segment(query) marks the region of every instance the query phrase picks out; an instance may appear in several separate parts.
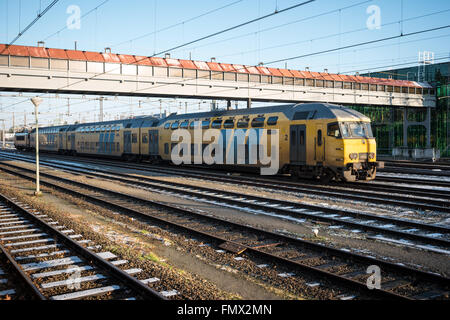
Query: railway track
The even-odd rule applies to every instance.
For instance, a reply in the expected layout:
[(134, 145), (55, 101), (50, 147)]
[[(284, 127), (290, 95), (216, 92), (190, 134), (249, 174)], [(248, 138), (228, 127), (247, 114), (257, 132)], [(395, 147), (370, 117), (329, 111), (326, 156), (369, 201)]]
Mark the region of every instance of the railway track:
[[(236, 259), (254, 258), (264, 262), (257, 266), (261, 268), (277, 265), (284, 266), (285, 272), (279, 274), (280, 277), (302, 277), (307, 287), (338, 286), (334, 299), (352, 299), (356, 298), (367, 299), (375, 298), (402, 299), (448, 299), (450, 279), (444, 276), (415, 269), (399, 264), (390, 263), (385, 260), (353, 253), (282, 234), (268, 231), (232, 222), (180, 207), (129, 195), (70, 180), (45, 173), (41, 181), (45, 185), (112, 209), (166, 227), (171, 227), (189, 235), (199, 237), (209, 242), (211, 246), (217, 246), (217, 250), (233, 252), (237, 255)], [(370, 289), (367, 285), (367, 270), (368, 266), (378, 266), (383, 272), (380, 289)], [(35, 177), (29, 170), (15, 166), (8, 167), (2, 164), (2, 170), (31, 180)]]
[(32, 296), (38, 299), (45, 300), (102, 299), (106, 300), (117, 299), (166, 299), (163, 295), (150, 288), (149, 284), (158, 279), (152, 278), (146, 278), (139, 280), (135, 276), (141, 275), (142, 270), (135, 268), (123, 270), (119, 267), (128, 265), (127, 260), (117, 260), (114, 254), (107, 251), (103, 252), (89, 240), (51, 219), (47, 216), (23, 204), (16, 199), (12, 199), (0, 194), (0, 247), (2, 255), (7, 259), (2, 262), (8, 265), (14, 276), (10, 276), (7, 282), (3, 281), (0, 285), (8, 285), (10, 281), (23, 283), (29, 288), (25, 292), (24, 285), (18, 286), (19, 290), (13, 287), (1, 292), (13, 298), (19, 293), (18, 298), (26, 298)]
[(414, 161), (406, 161), (398, 160), (396, 161), (391, 160), (385, 161), (384, 162), (386, 167), (396, 167), (420, 169), (441, 170), (449, 171), (450, 169), (450, 162), (436, 162)]
[[(171, 168), (134, 164), (133, 169), (172, 175), (176, 175), (212, 181), (236, 184), (269, 189), (273, 189), (296, 193), (303, 193), (329, 197), (344, 198), (351, 200), (370, 203), (376, 203), (397, 206), (422, 210), (428, 210), (446, 212), (450, 212), (450, 192), (439, 190), (426, 190), (415, 188), (396, 186), (382, 186), (371, 183), (336, 185), (322, 185), (305, 182), (296, 182), (288, 181), (279, 176), (277, 181), (267, 178), (259, 178), (256, 176), (231, 176), (209, 171), (205, 177), (205, 172), (200, 172), (189, 169)], [(98, 160), (94, 161), (77, 158), (77, 163), (85, 163), (93, 165), (97, 167), (99, 164), (122, 168), (130, 169), (129, 165), (118, 162)], [(19, 156), (18, 158), (25, 159), (31, 159), (28, 157)]]
[[(45, 298), (36, 287), (29, 279), (23, 276), (23, 273), (12, 257), (1, 247), (0, 248), (0, 300), (44, 300)], [(0, 203), (0, 210), (5, 209)]]
[[(422, 186), (430, 186), (435, 187), (450, 188), (450, 181), (443, 181), (434, 179), (430, 179), (426, 176), (423, 176), (423, 179), (410, 177), (406, 174), (398, 177), (378, 175), (375, 181), (366, 182), (362, 181), (347, 183), (340, 182), (336, 183), (330, 182), (325, 185), (312, 180), (305, 179), (301, 182), (292, 182), (292, 178), (280, 175), (271, 178), (277, 183), (302, 186), (302, 185), (327, 187), (332, 186), (335, 188), (347, 187), (353, 190), (358, 189), (364, 191), (374, 191), (381, 190), (389, 193), (394, 192), (404, 193), (406, 191), (412, 195), (417, 195), (429, 193), (434, 194), (440, 191), (427, 188), (425, 193)], [(184, 166), (185, 169), (175, 168), (175, 166), (165, 165), (143, 164), (133, 163), (133, 168), (140, 168), (147, 171), (162, 168), (171, 172), (181, 172), (188, 173), (193, 170), (195, 170), (202, 174), (207, 173), (208, 175), (220, 174), (218, 171), (207, 168)], [(125, 163), (121, 160), (110, 159), (106, 160), (99, 158), (94, 159), (88, 156), (74, 157), (75, 156), (58, 155), (57, 159), (65, 159), (71, 161), (86, 163), (90, 163), (94, 165), (103, 164), (127, 168), (131, 167)], [(238, 173), (253, 179), (257, 179), (258, 175), (245, 173)], [(27, 152), (22, 153), (14, 152), (3, 152), (6, 154), (24, 156)], [(401, 185), (391, 186), (391, 181)], [(264, 181), (270, 181), (270, 177), (265, 177)], [(440, 192), (440, 194), (444, 194), (448, 195), (448, 192)]]
[[(184, 196), (196, 201), (204, 201), (219, 205), (231, 207), (240, 210), (246, 210), (255, 213), (277, 216), (284, 218), (288, 217), (295, 221), (301, 222), (306, 219), (317, 222), (323, 222), (337, 226), (349, 228), (353, 232), (366, 232), (371, 239), (388, 240), (383, 236), (394, 237), (391, 241), (404, 242), (410, 240), (412, 245), (418, 244), (424, 249), (423, 245), (440, 246), (445, 252), (450, 246), (450, 228), (441, 225), (420, 223), (409, 220), (395, 218), (366, 213), (358, 211), (342, 210), (320, 206), (233, 192), (173, 182), (164, 181), (147, 177), (136, 177), (128, 174), (118, 173), (113, 174), (105, 170), (97, 169), (82, 169), (51, 163), (47, 163), (51, 167), (114, 181), (118, 181), (134, 187), (142, 188), (148, 191), (159, 192), (163, 191), (172, 195)], [(6, 165), (18, 168), (20, 167), (9, 164)], [(32, 162), (29, 158), (27, 161)]]

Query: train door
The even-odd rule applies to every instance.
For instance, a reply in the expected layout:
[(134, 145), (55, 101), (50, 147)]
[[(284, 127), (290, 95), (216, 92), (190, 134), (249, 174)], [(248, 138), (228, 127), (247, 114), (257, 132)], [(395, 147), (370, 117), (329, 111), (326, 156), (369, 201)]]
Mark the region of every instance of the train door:
[(158, 130), (149, 130), (149, 155), (158, 155), (159, 151), (159, 145), (158, 140), (159, 142)]
[(70, 140), (71, 142), (71, 150), (75, 150), (75, 133), (72, 133), (71, 136)]
[(325, 149), (325, 142), (323, 125), (321, 124), (320, 124), (316, 126), (316, 136), (314, 140), (315, 142), (315, 160), (318, 162), (322, 162), (324, 161)]
[(64, 149), (63, 144), (63, 134), (61, 133), (59, 133), (59, 150), (60, 150)]
[(306, 125), (290, 125), (290, 162), (293, 164), (306, 164)]
[(124, 131), (124, 153), (129, 154), (131, 153), (132, 144), (131, 143), (131, 131)]

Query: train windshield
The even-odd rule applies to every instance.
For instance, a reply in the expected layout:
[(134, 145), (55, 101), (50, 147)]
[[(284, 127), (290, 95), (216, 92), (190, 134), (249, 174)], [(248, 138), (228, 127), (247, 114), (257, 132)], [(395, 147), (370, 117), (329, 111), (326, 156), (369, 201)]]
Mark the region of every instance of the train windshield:
[(370, 123), (362, 122), (347, 122), (343, 123), (340, 123), (342, 137), (347, 138), (351, 137), (356, 138), (373, 138), (373, 135)]

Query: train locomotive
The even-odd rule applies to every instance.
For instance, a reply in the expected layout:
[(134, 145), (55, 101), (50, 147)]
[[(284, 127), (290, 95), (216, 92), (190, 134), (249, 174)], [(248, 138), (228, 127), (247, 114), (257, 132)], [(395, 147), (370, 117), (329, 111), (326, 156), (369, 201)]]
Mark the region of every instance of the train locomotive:
[[(124, 160), (146, 161), (151, 163), (172, 162), (173, 150), (179, 144), (173, 138), (173, 134), (182, 129), (194, 136), (195, 130), (201, 128), (203, 132), (213, 129), (220, 133), (222, 140), (220, 146), (226, 155), (230, 150), (230, 138), (236, 132), (244, 133), (242, 145), (245, 154), (240, 162), (233, 161), (220, 164), (232, 170), (241, 168), (256, 169), (266, 166), (261, 160), (251, 161), (252, 143), (249, 133), (255, 131), (257, 140), (275, 133), (277, 138), (278, 165), (275, 173), (326, 180), (332, 179), (343, 181), (374, 180), (377, 168), (383, 167), (383, 163), (376, 160), (376, 142), (372, 132), (369, 118), (352, 109), (338, 105), (323, 103), (304, 103), (285, 105), (232, 110), (216, 110), (207, 112), (184, 114), (173, 114), (163, 118), (149, 116), (120, 120), (57, 126), (39, 128), (39, 147), (41, 151), (73, 155), (87, 155), (106, 158), (119, 158)], [(15, 134), (15, 148), (22, 150), (34, 150), (36, 129), (28, 133)], [(203, 152), (213, 141), (201, 135), (199, 144), (190, 143), (190, 157)], [(205, 166), (211, 164), (201, 159), (196, 165)], [(273, 150), (269, 142), (267, 154)], [(260, 135), (264, 131), (267, 135)], [(197, 144), (200, 151), (196, 150)], [(236, 144), (232, 148), (237, 149)]]

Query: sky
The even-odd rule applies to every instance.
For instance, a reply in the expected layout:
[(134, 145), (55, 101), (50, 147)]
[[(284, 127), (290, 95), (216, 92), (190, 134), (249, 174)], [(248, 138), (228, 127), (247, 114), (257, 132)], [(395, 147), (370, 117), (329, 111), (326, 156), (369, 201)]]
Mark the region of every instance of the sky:
[[(330, 73), (355, 73), (389, 69), (391, 65), (402, 64), (402, 66), (417, 64), (419, 51), (433, 51), (437, 62), (449, 61), (450, 52), (450, 28), (403, 37), (377, 43), (338, 50), (323, 54), (314, 53), (388, 37), (450, 25), (450, 2), (445, 0), (420, 1), (416, 0), (317, 0), (298, 7), (201, 41), (169, 51), (172, 57), (177, 58), (209, 61), (213, 56), (220, 62), (253, 65), (263, 62), (269, 66), (303, 70), (307, 67), (314, 71), (322, 71), (327, 68)], [(45, 41), (45, 47), (73, 49), (76, 40), (78, 50), (102, 51), (109, 46), (114, 53), (134, 54), (146, 56), (161, 52), (242, 23), (307, 1), (303, 0), (172, 0), (60, 0), (52, 8), (14, 43), (20, 45), (36, 45), (38, 41)], [(94, 96), (60, 96), (46, 95), (41, 106), (41, 117), (44, 124), (60, 121), (93, 121), (97, 117), (99, 103)], [(0, 0), (0, 43), (8, 43), (43, 10), (50, 4), (53, 0)], [(159, 111), (159, 100), (155, 99), (119, 97), (106, 100), (104, 104), (107, 119), (123, 116), (149, 114)], [(12, 93), (0, 92), (0, 118), (5, 118), (8, 129), (12, 124), (12, 110), (15, 114), (16, 124), (23, 124), (25, 111), (29, 124), (32, 120), (32, 105), (28, 101), (8, 108), (28, 95), (15, 97)], [(192, 112), (210, 109), (210, 101), (163, 99), (163, 108), (170, 112)], [(78, 11), (81, 17), (79, 26), (69, 23)], [(67, 97), (70, 105), (70, 116), (67, 116)], [(302, 58), (288, 59), (306, 55)]]

